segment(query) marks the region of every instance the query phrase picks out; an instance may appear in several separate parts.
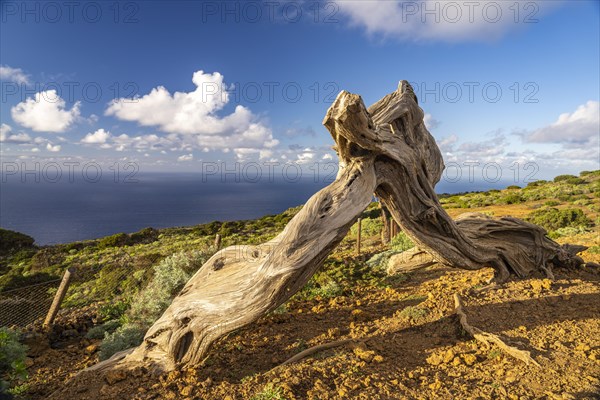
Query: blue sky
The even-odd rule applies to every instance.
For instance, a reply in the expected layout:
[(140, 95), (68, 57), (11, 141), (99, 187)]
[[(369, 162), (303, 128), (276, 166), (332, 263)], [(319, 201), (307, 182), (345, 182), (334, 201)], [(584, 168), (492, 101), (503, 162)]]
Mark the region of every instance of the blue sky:
[(599, 1), (486, 1), (464, 2), (360, 0), (332, 2), (295, 1), (261, 2), (124, 1), (120, 2), (40, 2), (2, 1), (0, 11), (1, 146), (3, 163), (93, 161), (103, 165), (133, 162), (143, 171), (200, 171), (205, 162), (245, 162), (300, 163), (305, 169), (316, 163), (336, 162), (331, 139), (320, 123), (332, 99), (342, 89), (361, 94), (367, 106), (394, 89), (401, 78), (413, 82), (426, 116), (426, 123), (442, 149), (446, 163), (467, 172), (470, 165), (484, 166), (491, 163), (502, 167), (503, 179), (513, 177), (515, 165), (523, 174), (536, 170), (536, 179), (599, 168), (600, 10)]

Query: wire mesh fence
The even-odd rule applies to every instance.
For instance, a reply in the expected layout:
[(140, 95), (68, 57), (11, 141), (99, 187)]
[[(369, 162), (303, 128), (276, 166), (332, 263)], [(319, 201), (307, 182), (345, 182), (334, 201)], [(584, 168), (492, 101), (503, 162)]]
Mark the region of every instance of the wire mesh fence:
[(24, 327), (40, 318), (45, 317), (52, 303), (54, 295), (59, 285), (61, 280), (57, 279), (11, 290), (0, 293), (0, 327), (12, 327), (10, 326)]

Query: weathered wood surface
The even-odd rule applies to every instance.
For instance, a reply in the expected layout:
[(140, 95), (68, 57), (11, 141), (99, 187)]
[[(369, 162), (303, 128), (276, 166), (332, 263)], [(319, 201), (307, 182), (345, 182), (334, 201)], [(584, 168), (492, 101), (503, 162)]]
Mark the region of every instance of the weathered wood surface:
[(513, 274), (521, 277), (537, 270), (550, 271), (551, 264), (562, 265), (577, 262), (568, 251), (546, 237), (542, 228), (513, 218), (495, 220), (473, 215), (455, 223), (442, 208), (434, 192), (434, 186), (440, 179), (444, 166), (439, 149), (423, 122), (424, 115), (409, 84), (402, 80), (397, 90), (366, 109), (360, 96), (342, 90), (328, 111), (323, 122), (334, 138), (340, 163), (340, 170), (334, 182), (314, 195), (275, 239), (259, 246), (232, 246), (219, 251), (193, 276), (162, 316), (150, 329), (139, 347), (116, 357), (101, 367), (111, 366), (122, 357), (118, 365), (125, 366), (141, 363), (167, 371), (186, 364), (200, 364), (213, 342), (226, 334), (251, 323), (286, 301), (308, 281), (371, 201), (373, 192), (377, 195), (406, 234), (435, 261), (455, 267), (473, 270), (489, 266), (495, 269), (495, 278), (501, 282)]

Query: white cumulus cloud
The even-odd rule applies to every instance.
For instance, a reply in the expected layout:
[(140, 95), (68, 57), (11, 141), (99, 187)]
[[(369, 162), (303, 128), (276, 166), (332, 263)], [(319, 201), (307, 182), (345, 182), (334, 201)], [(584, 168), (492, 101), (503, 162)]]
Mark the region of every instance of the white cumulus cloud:
[(76, 121), (80, 114), (79, 108), (80, 102), (75, 103), (71, 109), (66, 109), (66, 102), (57, 93), (55, 89), (36, 93), (34, 98), (29, 98), (11, 108), (11, 115), (14, 121), (25, 127), (29, 128), (35, 131), (50, 132), (63, 132)]
[(590, 101), (580, 106), (574, 111), (570, 113), (564, 113), (559, 116), (557, 121), (551, 124), (524, 135), (524, 139), (529, 142), (546, 143), (558, 143), (585, 144), (597, 139), (600, 134), (600, 103), (597, 101)]
[(29, 82), (28, 76), (19, 68), (13, 68), (7, 65), (0, 65), (0, 80), (11, 81), (20, 84), (28, 84)]
[(217, 72), (211, 74), (198, 71), (193, 74), (192, 80), (196, 87), (194, 91), (170, 93), (164, 86), (158, 86), (146, 95), (132, 99), (115, 99), (109, 104), (105, 113), (126, 121), (132, 121), (144, 126), (154, 126), (167, 133), (177, 135), (182, 147), (189, 148), (220, 150), (224, 151), (229, 148), (249, 149), (258, 151), (275, 147), (279, 142), (273, 138), (271, 129), (259, 120), (248, 108), (238, 105), (232, 113), (222, 116), (218, 114), (229, 102), (229, 94), (222, 75)]
[(369, 1), (336, 1), (341, 15), (347, 16), (351, 25), (363, 28), (370, 34), (379, 34), (404, 40), (438, 40), (451, 42), (458, 41), (487, 40), (500, 37), (510, 31), (523, 25), (530, 25), (551, 9), (561, 5), (562, 1), (533, 1), (523, 2), (482, 0), (478, 1), (446, 1), (436, 0), (404, 1), (373, 0)]
[(183, 155), (179, 156), (177, 160), (181, 162), (188, 161), (194, 160), (192, 159), (194, 158), (193, 154), (185, 154), (187, 155)]
[(111, 136), (110, 132), (106, 131), (105, 130), (101, 128), (92, 133), (91, 132), (86, 135), (81, 141), (81, 143), (88, 144), (103, 144), (107, 142), (107, 141)]
[(61, 149), (61, 145), (52, 145), (51, 143), (47, 143), (46, 148), (48, 151), (53, 152), (59, 152)]
[(11, 134), (13, 128), (3, 122), (0, 126), (0, 142), (8, 143), (23, 144), (31, 143), (32, 139), (28, 134), (23, 132)]

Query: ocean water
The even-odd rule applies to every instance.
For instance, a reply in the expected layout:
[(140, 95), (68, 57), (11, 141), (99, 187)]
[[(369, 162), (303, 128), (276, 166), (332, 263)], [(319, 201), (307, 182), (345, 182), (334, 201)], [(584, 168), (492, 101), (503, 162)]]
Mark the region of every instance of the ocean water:
[[(2, 177), (0, 185), (0, 227), (22, 232), (33, 237), (38, 245), (46, 245), (98, 238), (120, 232), (132, 233), (146, 227), (160, 228), (193, 225), (217, 220), (226, 221), (257, 218), (266, 215), (279, 213), (288, 208), (302, 204), (316, 192), (331, 182), (321, 179), (303, 179), (294, 182), (283, 180), (251, 182), (235, 182), (232, 178), (222, 183), (220, 179), (207, 180), (198, 174), (179, 174), (150, 173), (136, 176), (137, 182), (123, 182), (122, 178), (116, 184), (112, 178), (103, 178), (97, 182), (62, 179), (57, 182), (25, 180), (17, 176)], [(505, 183), (471, 183), (467, 182), (449, 183), (441, 181), (435, 189), (440, 193), (453, 193), (506, 187)]]

